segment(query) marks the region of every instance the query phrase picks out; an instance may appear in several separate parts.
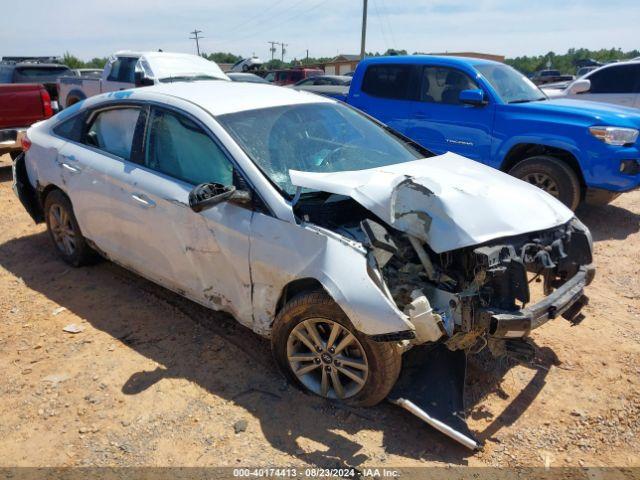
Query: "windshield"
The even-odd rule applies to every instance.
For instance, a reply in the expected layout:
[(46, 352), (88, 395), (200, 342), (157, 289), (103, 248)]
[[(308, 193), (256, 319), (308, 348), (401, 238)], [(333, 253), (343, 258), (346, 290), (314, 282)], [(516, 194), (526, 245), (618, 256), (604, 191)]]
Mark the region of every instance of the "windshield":
[(482, 64), (474, 66), (492, 86), (504, 103), (524, 103), (534, 101), (545, 100), (546, 96), (542, 92), (537, 86), (522, 74), (507, 65), (493, 64)]
[(217, 118), (253, 161), (280, 190), (289, 196), (295, 193), (296, 187), (292, 185), (289, 175), (289, 169), (311, 172), (333, 172), (373, 168), (415, 160), (429, 156), (428, 152), (421, 152), (407, 141), (346, 106), (332, 103), (313, 103), (269, 108), (222, 115)]
[(164, 54), (148, 55), (147, 59), (154, 76), (161, 81), (171, 81), (189, 79), (199, 80), (214, 79), (228, 79), (216, 63), (194, 55), (173, 55), (165, 53)]

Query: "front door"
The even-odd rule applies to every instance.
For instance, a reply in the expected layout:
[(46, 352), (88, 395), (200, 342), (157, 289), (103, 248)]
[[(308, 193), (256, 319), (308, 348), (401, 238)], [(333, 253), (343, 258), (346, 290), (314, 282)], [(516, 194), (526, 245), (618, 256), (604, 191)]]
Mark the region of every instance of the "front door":
[(623, 64), (611, 66), (595, 71), (586, 77), (591, 83), (590, 91), (578, 94), (571, 96), (576, 99), (595, 101), (615, 104), (629, 107), (640, 106), (636, 104), (640, 89), (640, 64), (635, 63), (626, 65)]
[(149, 116), (140, 164), (130, 163), (117, 179), (117, 189), (128, 201), (128, 215), (135, 220), (136, 243), (131, 267), (147, 277), (171, 289), (213, 308), (227, 310), (244, 323), (252, 322), (251, 281), (249, 267), (249, 242), (252, 213), (250, 208), (225, 202), (198, 213), (190, 209), (188, 197), (194, 186), (201, 183), (233, 184), (234, 171), (231, 162), (219, 144), (192, 118), (174, 111), (152, 108)]
[(465, 73), (456, 69), (437, 66), (424, 66), (421, 73), (419, 100), (412, 103), (412, 127), (406, 135), (438, 154), (450, 151), (478, 161), (485, 162), (490, 158), (491, 136), (495, 109), (492, 103), (482, 106), (464, 105), (459, 99), (460, 91), (468, 89), (479, 89), (478, 84)]

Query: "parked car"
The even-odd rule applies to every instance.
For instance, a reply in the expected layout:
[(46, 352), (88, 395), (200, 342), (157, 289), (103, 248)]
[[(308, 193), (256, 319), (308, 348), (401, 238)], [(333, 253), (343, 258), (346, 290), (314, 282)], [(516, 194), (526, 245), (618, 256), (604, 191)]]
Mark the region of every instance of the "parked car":
[(81, 77), (97, 78), (101, 78), (103, 73), (103, 68), (81, 68), (79, 69), (74, 69), (73, 72), (76, 76)]
[(254, 56), (248, 58), (242, 59), (235, 63), (231, 68), (230, 72), (247, 72), (259, 69), (264, 63), (259, 57)]
[(339, 99), (344, 99), (344, 98), (348, 92), (352, 77), (335, 75), (320, 75), (304, 79), (288, 87), (295, 89), (328, 96)]
[(40, 63), (36, 61), (20, 62), (8, 61), (0, 62), (0, 84), (7, 83), (22, 84), (20, 83), (42, 84), (48, 92), (52, 102), (52, 109), (58, 110), (58, 92), (56, 86), (57, 81), (61, 76), (73, 74), (71, 69), (64, 65), (53, 63)]
[(58, 94), (62, 108), (68, 107), (82, 100), (101, 93), (116, 91), (137, 87), (149, 86), (153, 84), (181, 81), (192, 81), (212, 79), (218, 79), (229, 80), (216, 63), (195, 55), (165, 52), (142, 52), (120, 51), (111, 56), (104, 69), (101, 78), (79, 78), (75, 76), (61, 77), (58, 81)]
[(14, 159), (21, 151), (20, 135), (25, 133), (27, 128), (34, 123), (51, 117), (53, 113), (50, 96), (44, 86), (37, 84), (0, 84), (0, 156), (9, 153)]
[(226, 74), (232, 81), (237, 82), (256, 83), (260, 83), (269, 84), (270, 82), (259, 76), (255, 74), (251, 73), (243, 73), (231, 72)]
[(570, 81), (575, 78), (571, 75), (564, 75), (558, 70), (554, 70), (551, 69), (547, 70), (542, 70), (534, 73), (531, 79), (535, 85), (542, 85), (550, 83), (554, 83), (564, 81)]
[[(401, 371), (401, 356), (413, 346), (429, 345), (460, 353), (488, 347), (494, 355), (533, 350), (526, 339), (531, 330), (561, 315), (574, 320), (585, 300), (582, 292), (593, 277), (591, 234), (572, 212), (550, 195), (520, 180), (452, 153), (437, 156), (343, 103), (303, 92), (264, 85), (220, 81), (168, 84), (90, 98), (29, 129), (25, 140), (26, 158), (20, 155), (14, 165), (16, 192), (37, 221), (45, 221), (56, 252), (75, 267), (94, 260), (96, 252), (209, 308), (230, 312), (241, 323), (269, 338), (278, 364), (290, 381), (319, 396), (358, 405), (372, 405), (386, 398)], [(528, 276), (543, 273), (545, 297), (531, 305)]]
[(591, 66), (587, 66), (581, 67), (577, 70), (576, 77), (577, 78), (579, 78), (592, 71), (600, 67), (598, 66), (593, 65)]
[(569, 99), (550, 100), (524, 76), (507, 65), (486, 60), (452, 57), (422, 56), (371, 57), (358, 65), (346, 101), (436, 153), (455, 152), (511, 174), (542, 188), (573, 209), (584, 199), (592, 203), (606, 203), (622, 193), (640, 187), (640, 146), (637, 141), (640, 124), (640, 112), (619, 106)]
[(268, 73), (265, 79), (277, 85), (285, 86), (286, 85), (294, 84), (304, 79), (324, 74), (324, 71), (319, 69), (303, 68), (291, 68), (293, 69), (277, 70)]
[(615, 104), (627, 107), (640, 108), (640, 61), (631, 61), (608, 64), (592, 71), (572, 82), (563, 89), (554, 91), (543, 90), (549, 97), (558, 98), (570, 98)]

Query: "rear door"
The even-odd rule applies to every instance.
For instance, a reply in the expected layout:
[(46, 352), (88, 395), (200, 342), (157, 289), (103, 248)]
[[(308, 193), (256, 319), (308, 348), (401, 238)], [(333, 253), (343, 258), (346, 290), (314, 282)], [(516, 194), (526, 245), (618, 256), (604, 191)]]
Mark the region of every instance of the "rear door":
[(351, 95), (350, 102), (353, 106), (363, 111), (409, 137), (412, 125), (411, 119), (414, 106), (414, 102), (417, 96), (417, 68), (408, 64), (374, 64), (367, 67), (364, 74), (360, 91)]
[(638, 92), (637, 87), (640, 76), (640, 64), (618, 64), (601, 69), (592, 73), (586, 77), (591, 83), (590, 91), (580, 94), (575, 95), (572, 97), (581, 99), (601, 102), (612, 103), (624, 106), (632, 107), (637, 105)]
[[(459, 99), (460, 91), (481, 88), (469, 75), (455, 68), (427, 65), (421, 67), (419, 99), (412, 104), (412, 114), (413, 122), (408, 136), (427, 148), (439, 154), (451, 151), (475, 160), (480, 161), (490, 158), (491, 136), (495, 109), (493, 104), (475, 106), (463, 104)], [(485, 98), (489, 98), (485, 91)]]
[(94, 110), (81, 117), (82, 122), (78, 125), (70, 121), (64, 122), (56, 133), (71, 140), (60, 149), (58, 161), (62, 170), (65, 188), (72, 201), (75, 213), (84, 236), (94, 241), (98, 248), (117, 261), (128, 264), (132, 248), (136, 241), (135, 231), (137, 219), (130, 214), (131, 201), (122, 194), (122, 189), (116, 180), (128, 171), (128, 162), (137, 150), (134, 141), (136, 129), (144, 127), (145, 110), (138, 105), (115, 105), (107, 108)]
[(189, 206), (189, 193), (196, 184), (213, 182), (229, 185), (234, 184), (234, 167), (229, 157), (218, 141), (194, 118), (180, 111), (152, 107), (150, 112), (143, 144), (144, 152), (136, 164), (125, 161), (125, 168), (114, 182), (124, 207), (120, 214), (131, 219), (132, 224), (122, 224), (122, 228), (131, 228), (135, 233), (136, 240), (132, 248), (130, 267), (147, 277), (171, 289), (213, 308), (225, 310), (246, 321), (251, 320), (251, 282), (249, 268), (249, 240), (252, 212), (251, 208), (225, 202), (196, 214)]

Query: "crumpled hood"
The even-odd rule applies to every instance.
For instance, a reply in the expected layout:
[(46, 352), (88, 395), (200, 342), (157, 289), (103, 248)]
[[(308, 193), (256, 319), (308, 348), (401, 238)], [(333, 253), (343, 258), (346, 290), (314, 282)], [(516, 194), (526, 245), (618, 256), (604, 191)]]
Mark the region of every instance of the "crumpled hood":
[(549, 194), (529, 184), (504, 173), (448, 151), (442, 155), (414, 161), (372, 169), (331, 173), (314, 173), (289, 170), (292, 185), (351, 197), (393, 227), (423, 240), (437, 253), (480, 244), (494, 239), (547, 229), (564, 224), (573, 218), (573, 212)]

